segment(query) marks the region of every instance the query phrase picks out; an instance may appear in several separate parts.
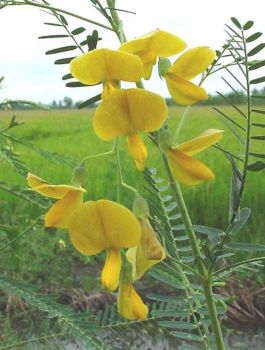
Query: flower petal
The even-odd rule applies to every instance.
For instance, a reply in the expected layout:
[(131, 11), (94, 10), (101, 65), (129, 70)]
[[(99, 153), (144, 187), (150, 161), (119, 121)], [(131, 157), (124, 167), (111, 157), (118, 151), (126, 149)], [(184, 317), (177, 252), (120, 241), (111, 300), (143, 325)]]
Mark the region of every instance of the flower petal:
[(46, 183), (48, 182), (39, 177), (31, 173), (28, 173), (27, 178), (28, 183), (30, 187), (34, 189), (34, 188), (44, 184), (48, 184)]
[(135, 39), (127, 42), (123, 44), (119, 49), (125, 51), (132, 53), (136, 53), (140, 51), (145, 51), (149, 50), (154, 52), (156, 56), (163, 57), (168, 57), (176, 54), (182, 51), (186, 48), (186, 43), (180, 38), (168, 32), (157, 29), (153, 31)]
[(215, 51), (214, 51), (208, 47), (197, 47), (191, 49), (187, 51), (178, 58), (169, 70), (169, 72), (174, 73), (188, 80), (192, 79), (207, 69), (214, 59), (215, 55)]
[(97, 135), (100, 138), (107, 141), (121, 135), (127, 135), (139, 131), (145, 131), (149, 132), (157, 130), (162, 126), (167, 116), (167, 107), (163, 98), (157, 94), (141, 89), (132, 88), (134, 89), (119, 90), (115, 91), (108, 97), (102, 101), (96, 110), (94, 118), (94, 128)]
[(55, 227), (64, 229), (68, 228), (69, 222), (74, 211), (79, 207), (80, 207), (83, 201), (83, 191), (71, 191), (67, 193), (64, 197), (56, 202), (45, 215), (45, 227)]
[(181, 183), (185, 185), (190, 185), (190, 186), (198, 184), (204, 181), (214, 179), (214, 175), (210, 169), (206, 165), (199, 161), (187, 155), (175, 148), (176, 149), (169, 149), (168, 152), (169, 161), (174, 177)]
[(125, 52), (106, 49), (96, 49), (87, 53), (72, 60), (70, 64), (70, 71), (73, 76), (84, 84), (93, 85), (108, 80), (121, 80), (134, 82), (140, 80), (143, 75), (143, 65), (139, 57)]
[(87, 191), (81, 187), (77, 187), (68, 185), (54, 185), (44, 184), (33, 188), (33, 190), (47, 197), (57, 199), (61, 199), (69, 193), (72, 192), (77, 192), (82, 193)]
[(134, 133), (134, 134), (129, 135), (127, 139), (127, 143), (129, 152), (134, 159), (136, 164), (136, 167), (141, 171), (143, 171), (145, 167), (145, 162), (147, 158), (148, 154), (146, 147), (142, 139), (138, 134)]
[(204, 89), (175, 74), (171, 73), (169, 73), (165, 75), (167, 86), (171, 96), (176, 102), (182, 105), (186, 105), (193, 104), (199, 101), (208, 99), (208, 96)]
[(219, 141), (223, 136), (223, 130), (213, 129), (209, 129), (204, 132), (198, 137), (190, 140), (177, 146), (176, 148), (181, 151), (187, 155), (191, 156), (200, 152)]
[(132, 247), (138, 244), (141, 235), (141, 231), (140, 226), (136, 218), (132, 212), (128, 209), (120, 204), (107, 200), (98, 200), (97, 205), (98, 209), (107, 234), (107, 239), (110, 243), (110, 248), (114, 247), (119, 248), (127, 248)]
[(125, 207), (117, 203), (107, 200), (100, 200), (96, 202), (91, 201), (86, 202), (77, 210), (72, 215), (69, 226), (70, 236), (73, 244), (78, 251), (86, 255), (94, 255), (107, 248), (127, 248), (135, 246), (139, 242), (141, 233), (139, 224), (132, 212)]
[(120, 275), (121, 267), (121, 255), (119, 249), (110, 249), (107, 255), (104, 267), (102, 271), (101, 280), (102, 284), (109, 290), (114, 291), (118, 288)]
[(119, 289), (118, 296), (118, 310), (121, 315), (125, 318), (130, 320), (139, 319), (144, 319), (146, 318), (148, 313), (148, 309), (146, 305), (145, 305), (140, 297), (135, 290), (132, 284), (128, 282), (121, 285)]

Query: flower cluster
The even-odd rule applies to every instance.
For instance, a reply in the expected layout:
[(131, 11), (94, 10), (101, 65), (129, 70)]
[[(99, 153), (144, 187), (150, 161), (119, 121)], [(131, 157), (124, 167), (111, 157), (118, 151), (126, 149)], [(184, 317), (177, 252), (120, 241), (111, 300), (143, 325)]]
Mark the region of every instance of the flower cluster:
[[(152, 133), (158, 131), (166, 123), (168, 113), (165, 100), (157, 94), (140, 88), (121, 89), (121, 81), (134, 82), (150, 78), (158, 57), (160, 61), (160, 76), (164, 78), (172, 98), (178, 103), (184, 105), (192, 104), (208, 98), (204, 89), (190, 81), (205, 70), (213, 61), (215, 54), (209, 47), (199, 47), (188, 50), (172, 64), (167, 58), (186, 49), (186, 43), (178, 37), (164, 31), (156, 30), (141, 37), (125, 43), (117, 51), (108, 49), (96, 49), (72, 60), (70, 67), (71, 75), (86, 85), (103, 84), (102, 99), (94, 114), (93, 125), (95, 132), (100, 139), (107, 141), (123, 136), (127, 138), (128, 150), (139, 170), (144, 170), (148, 152), (140, 133), (145, 132)], [(147, 315), (148, 309), (133, 287), (133, 282), (141, 278), (148, 269), (166, 258), (166, 253), (149, 221), (149, 212), (147, 203), (140, 197), (135, 200), (133, 212), (122, 205), (106, 199), (84, 202), (83, 197), (85, 190), (81, 187), (62, 185), (51, 185), (37, 176), (29, 174), (28, 181), (31, 189), (45, 196), (57, 200), (45, 215), (45, 226), (67, 229), (74, 247), (83, 255), (94, 255), (106, 250), (106, 258), (101, 277), (102, 284), (111, 291), (118, 290), (118, 312), (127, 319), (144, 319)], [(173, 174), (180, 183), (187, 185), (195, 185), (203, 181), (213, 179), (214, 175), (210, 169), (200, 161), (192, 157), (221, 139), (223, 130), (209, 129), (198, 137), (179, 145), (174, 145), (168, 140), (164, 140), (162, 149), (167, 157)]]

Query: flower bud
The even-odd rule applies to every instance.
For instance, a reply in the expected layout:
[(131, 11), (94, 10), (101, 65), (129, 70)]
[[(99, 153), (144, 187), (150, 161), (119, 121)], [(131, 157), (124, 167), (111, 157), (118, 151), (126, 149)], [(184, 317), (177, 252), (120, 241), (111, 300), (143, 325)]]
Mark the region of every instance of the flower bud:
[(134, 200), (133, 205), (133, 212), (135, 216), (139, 219), (142, 219), (147, 217), (150, 216), (149, 208), (148, 205), (147, 201), (143, 198), (142, 197), (138, 197)]
[(158, 70), (160, 77), (164, 77), (165, 76), (169, 69), (172, 65), (169, 59), (167, 58), (159, 58), (158, 66)]
[(167, 125), (164, 125), (159, 131), (159, 144), (162, 150), (162, 151), (166, 153), (168, 149), (169, 148), (171, 147), (173, 142), (172, 141), (173, 137), (170, 131), (169, 130)]
[(74, 185), (79, 186), (83, 186), (84, 183), (88, 175), (87, 171), (84, 165), (84, 163), (81, 163), (81, 164), (73, 169), (72, 177), (72, 181)]

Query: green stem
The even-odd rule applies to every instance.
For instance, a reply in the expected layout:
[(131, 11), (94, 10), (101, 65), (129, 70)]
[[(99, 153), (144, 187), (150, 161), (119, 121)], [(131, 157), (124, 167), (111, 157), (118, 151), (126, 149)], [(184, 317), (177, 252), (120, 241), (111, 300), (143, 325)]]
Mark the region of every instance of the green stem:
[(35, 221), (27, 228), (13, 239), (11, 240), (1, 247), (0, 246), (0, 251), (4, 250), (5, 249), (15, 242), (27, 233), (40, 221), (40, 217)]
[(194, 261), (198, 268), (200, 275), (204, 277), (201, 279), (208, 309), (212, 327), (214, 332), (217, 348), (219, 350), (225, 350), (224, 342), (221, 328), (214, 299), (213, 294), (211, 283), (212, 282), (211, 277), (208, 273), (203, 261), (201, 252), (199, 244), (195, 234), (189, 214), (178, 182), (175, 179), (172, 173), (167, 157), (163, 152), (162, 156), (165, 168), (170, 181), (169, 183), (175, 200), (178, 205), (179, 210), (182, 216), (182, 218), (189, 240), (192, 250)]
[(185, 109), (185, 110), (182, 116), (180, 121), (173, 138), (173, 145), (175, 145), (177, 141), (179, 134), (186, 120), (186, 118), (188, 114), (189, 108), (190, 110), (190, 105), (188, 105)]
[(113, 31), (113, 28), (111, 28), (105, 25), (95, 21), (91, 20), (87, 18), (73, 13), (56, 7), (50, 6), (43, 4), (33, 2), (28, 0), (24, 0), (23, 2), (16, 1), (6, 0), (6, 2), (8, 6), (19, 5), (29, 5), (34, 7), (43, 8), (49, 10), (51, 10), (68, 15), (79, 19), (86, 22), (90, 23), (108, 30)]
[(112, 149), (109, 151), (108, 151), (101, 153), (93, 155), (91, 155), (87, 156), (82, 159), (82, 162), (92, 159), (96, 158), (110, 155), (114, 154), (115, 150), (115, 144), (114, 142)]

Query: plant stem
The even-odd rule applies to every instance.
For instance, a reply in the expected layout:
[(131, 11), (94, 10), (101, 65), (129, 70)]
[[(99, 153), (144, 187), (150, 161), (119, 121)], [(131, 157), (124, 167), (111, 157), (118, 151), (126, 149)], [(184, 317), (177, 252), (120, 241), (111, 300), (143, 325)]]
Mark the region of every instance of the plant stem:
[(22, 1), (24, 2), (16, 1), (5, 0), (7, 6), (22, 5), (29, 5), (34, 7), (43, 8), (49, 10), (53, 10), (57, 12), (65, 14), (79, 19), (86, 22), (90, 23), (108, 30), (113, 31), (113, 29), (105, 25), (95, 21), (91, 20), (87, 18), (59, 8), (38, 3), (27, 0)]
[(212, 287), (211, 282), (212, 282), (211, 275), (209, 275), (203, 261), (201, 252), (199, 244), (197, 238), (193, 229), (191, 220), (183, 197), (180, 187), (178, 183), (175, 179), (172, 173), (167, 157), (163, 152), (162, 156), (165, 168), (170, 182), (169, 183), (175, 200), (178, 205), (179, 210), (182, 216), (182, 218), (189, 240), (191, 246), (194, 259), (194, 263), (197, 265), (199, 273), (204, 277), (201, 279), (205, 296), (210, 318), (215, 337), (217, 348), (219, 350), (225, 350), (224, 342), (221, 328), (213, 295)]
[(190, 105), (188, 105), (185, 109), (185, 110), (182, 116), (180, 121), (173, 138), (173, 145), (175, 145), (175, 143), (176, 143), (180, 132), (185, 122), (188, 112), (190, 108)]

